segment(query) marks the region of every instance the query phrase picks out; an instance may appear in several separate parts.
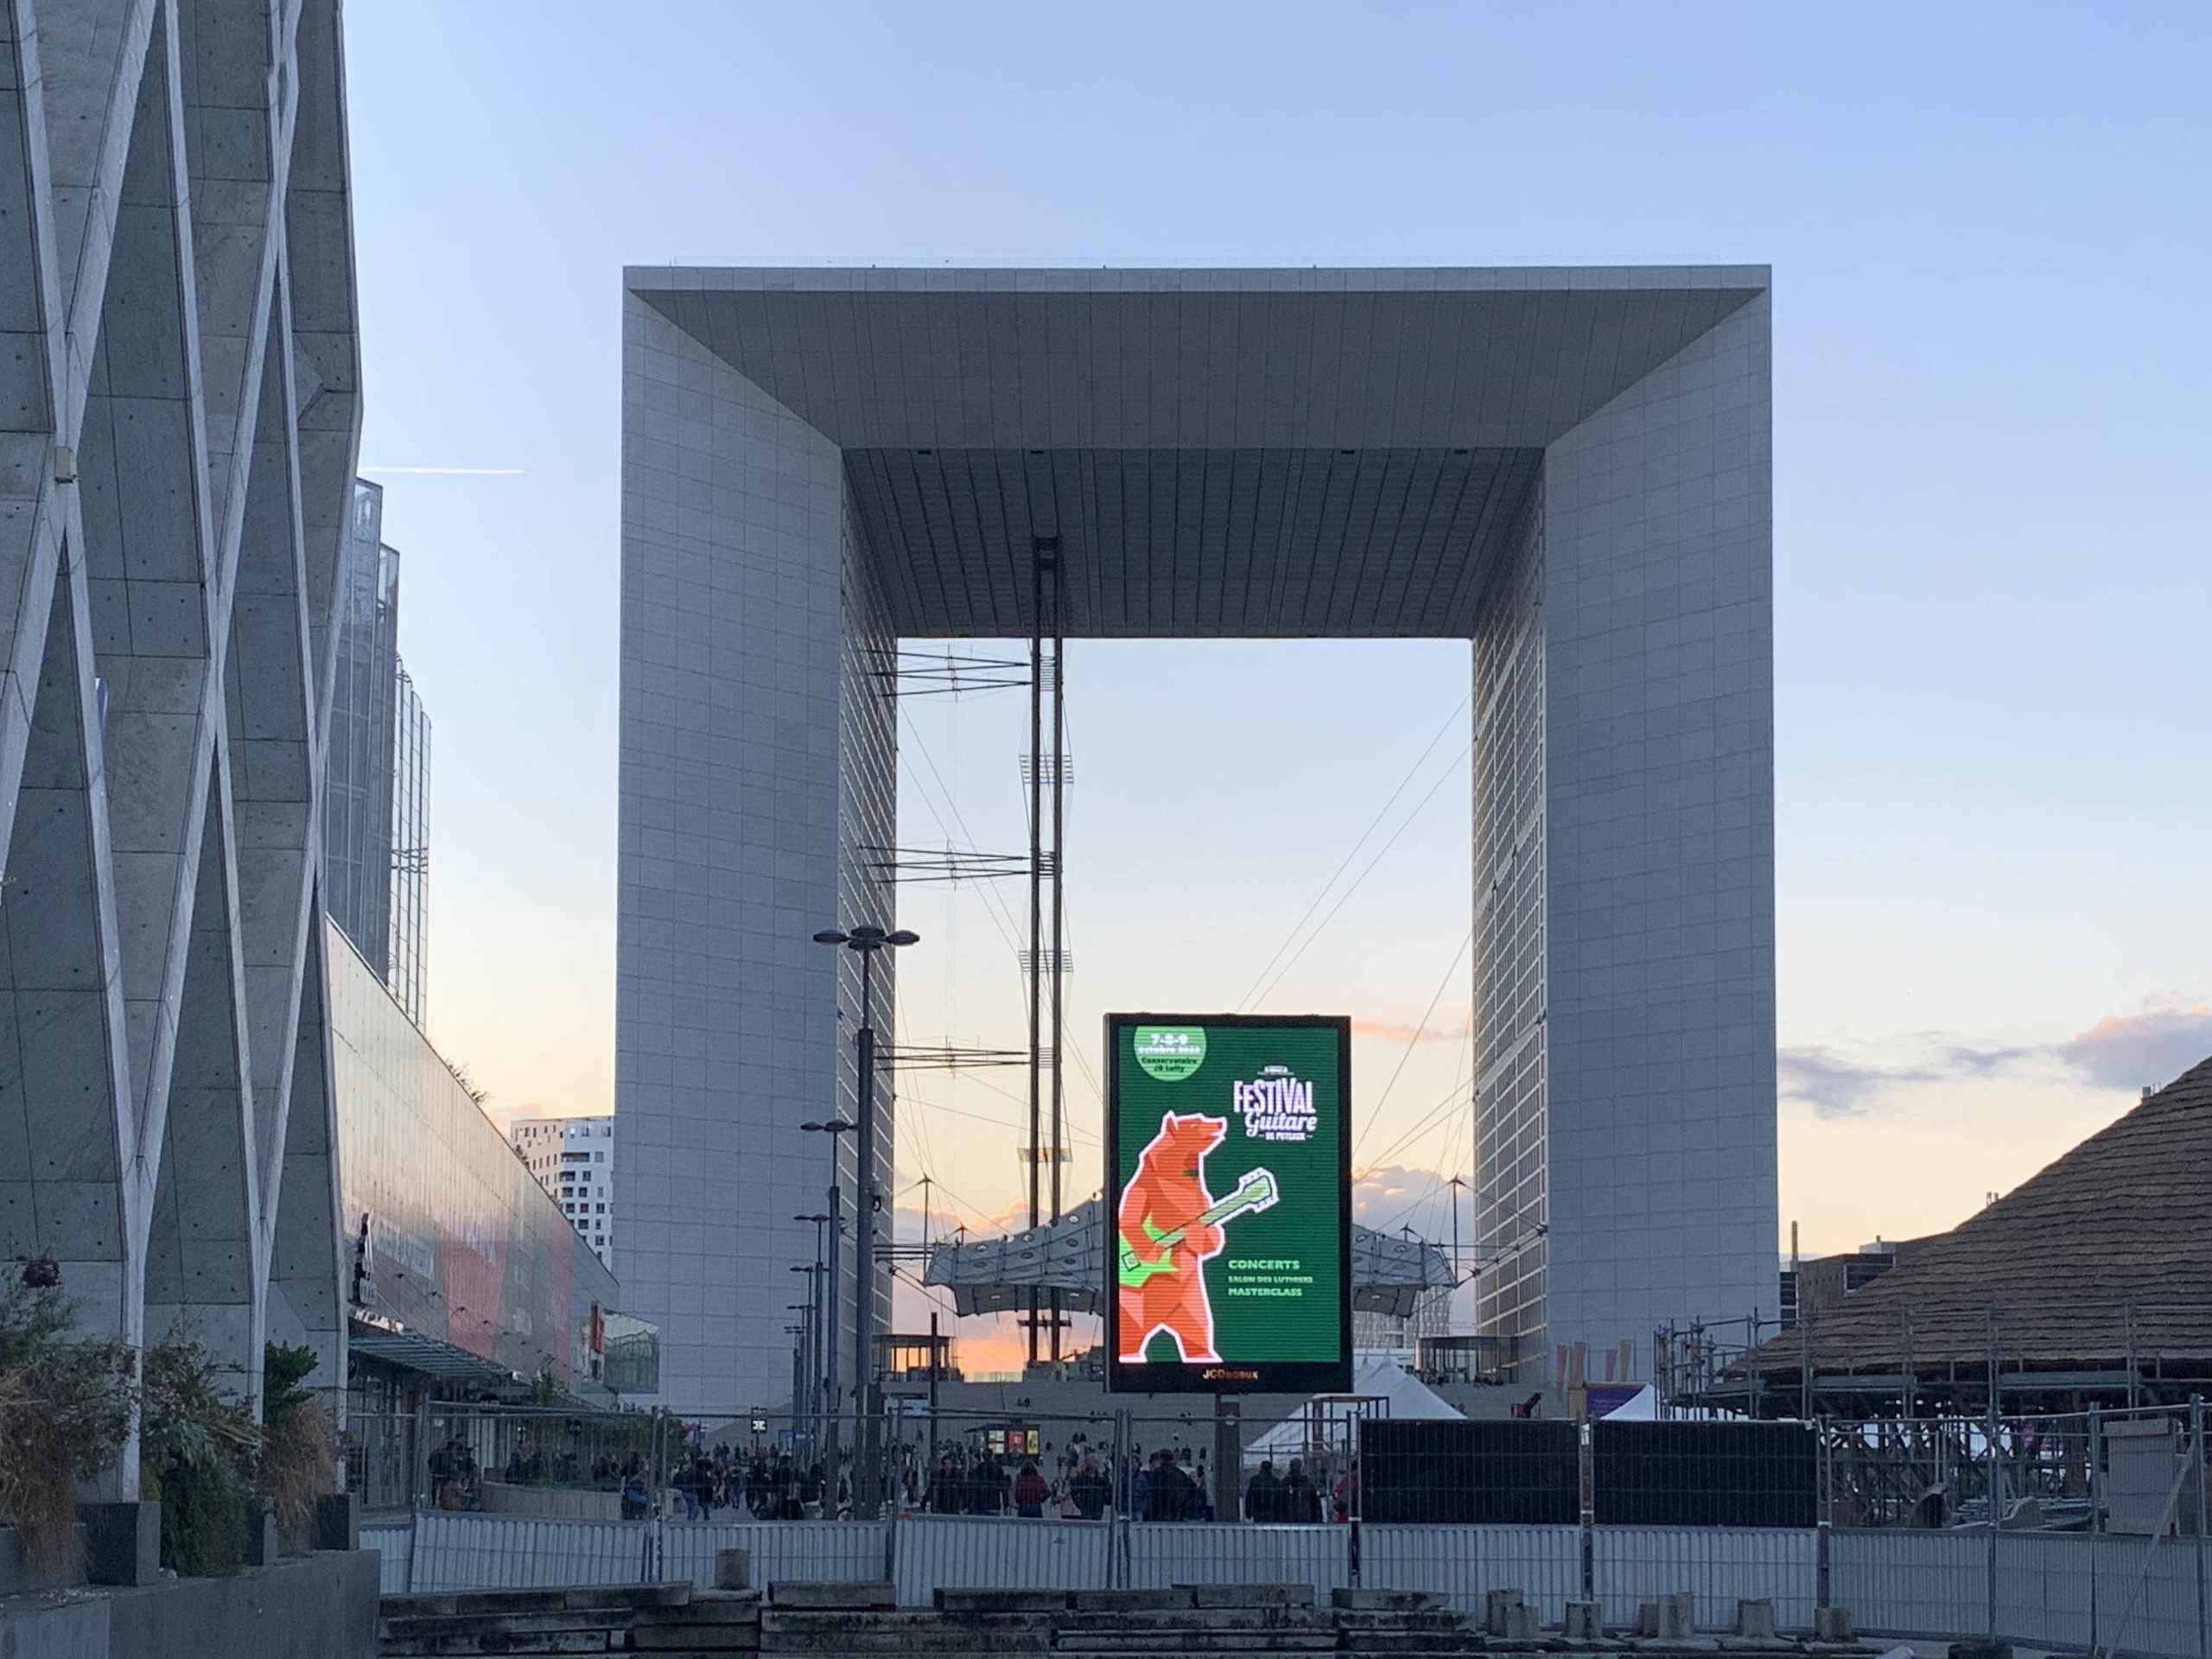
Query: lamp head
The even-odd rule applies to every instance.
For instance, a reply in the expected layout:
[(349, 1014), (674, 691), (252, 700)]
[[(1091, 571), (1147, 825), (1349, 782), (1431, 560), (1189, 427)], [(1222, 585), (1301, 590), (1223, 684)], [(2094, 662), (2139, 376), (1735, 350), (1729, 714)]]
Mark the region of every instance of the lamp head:
[(812, 937), (814, 943), (827, 945), (840, 945), (848, 943), (850, 936), (841, 931), (832, 929), (816, 932)]

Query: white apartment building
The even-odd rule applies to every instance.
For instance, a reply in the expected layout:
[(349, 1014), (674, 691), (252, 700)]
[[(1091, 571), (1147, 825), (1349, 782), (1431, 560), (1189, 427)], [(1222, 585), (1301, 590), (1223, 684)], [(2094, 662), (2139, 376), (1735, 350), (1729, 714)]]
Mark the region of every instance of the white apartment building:
[(553, 1197), (604, 1266), (613, 1272), (612, 1189), (613, 1158), (613, 1118), (605, 1116), (563, 1118), (525, 1118), (515, 1120), (510, 1129), (511, 1142), (544, 1190)]

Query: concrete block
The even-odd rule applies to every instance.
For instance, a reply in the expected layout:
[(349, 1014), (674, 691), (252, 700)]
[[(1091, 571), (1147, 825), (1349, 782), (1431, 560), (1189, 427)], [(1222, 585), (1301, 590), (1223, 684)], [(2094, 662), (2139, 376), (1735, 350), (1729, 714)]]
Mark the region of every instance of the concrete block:
[(1506, 1637), (1509, 1633), (1509, 1622), (1513, 1613), (1523, 1605), (1523, 1592), (1517, 1589), (1493, 1589), (1485, 1592), (1484, 1629), (1486, 1634), (1495, 1637)]
[(1820, 1642), (1836, 1643), (1852, 1642), (1854, 1638), (1852, 1620), (1847, 1609), (1835, 1606), (1815, 1607), (1814, 1617), (1814, 1639)]
[(167, 1580), (150, 1588), (120, 1590), (108, 1597), (113, 1654), (175, 1656), (175, 1659), (199, 1659), (201, 1655), (255, 1659), (370, 1659), (378, 1653), (378, 1558), (375, 1552), (323, 1553), (217, 1579)]
[(1304, 1583), (1268, 1582), (1264, 1583), (1176, 1585), (1174, 1589), (1191, 1591), (1195, 1606), (1200, 1609), (1235, 1609), (1313, 1606), (1315, 1599), (1312, 1585)]
[(1368, 1612), (1410, 1612), (1434, 1611), (1444, 1607), (1446, 1599), (1442, 1592), (1427, 1591), (1339, 1587), (1331, 1590), (1331, 1605), (1338, 1610)]
[(977, 1614), (1065, 1611), (1071, 1606), (1071, 1592), (1038, 1588), (988, 1588), (940, 1586), (933, 1592), (936, 1608), (947, 1613)]
[(687, 1605), (640, 1611), (640, 1622), (660, 1627), (693, 1625), (747, 1626), (757, 1630), (761, 1622), (760, 1599), (754, 1592), (696, 1592)]
[(2009, 1643), (1987, 1640), (1971, 1639), (1949, 1643), (1948, 1659), (2012, 1659), (2013, 1648)]
[(359, 1497), (356, 1492), (340, 1492), (324, 1495), (317, 1499), (313, 1522), (314, 1548), (317, 1549), (353, 1550), (359, 1548)]
[(1637, 1623), (1637, 1635), (1645, 1638), (1681, 1639), (1693, 1635), (1694, 1628), (1694, 1598), (1690, 1592), (1675, 1592), (1639, 1604)]
[(1196, 1605), (1194, 1593), (1188, 1586), (1168, 1589), (1114, 1589), (1077, 1590), (1073, 1592), (1073, 1605), (1077, 1611), (1125, 1612), (1138, 1611), (1163, 1611), (1193, 1608)]
[(1572, 1599), (1564, 1603), (1563, 1633), (1569, 1639), (1595, 1640), (1602, 1637), (1605, 1633), (1599, 1602)]
[(716, 1590), (734, 1591), (749, 1589), (749, 1550), (744, 1547), (718, 1548), (715, 1554), (714, 1585)]
[(1778, 1637), (1774, 1604), (1771, 1599), (1738, 1599), (1734, 1632), (1739, 1637), (1774, 1640)]
[(257, 1501), (249, 1505), (245, 1520), (245, 1563), (249, 1566), (265, 1567), (275, 1565), (282, 1557), (277, 1520), (273, 1508)]
[(0, 1618), (0, 1653), (38, 1659), (110, 1659), (112, 1640), (109, 1603), (105, 1598), (90, 1597), (78, 1599), (39, 1595), (15, 1604)]
[(155, 1500), (83, 1503), (79, 1511), (85, 1540), (86, 1582), (99, 1585), (150, 1586), (160, 1580), (160, 1505)]
[[(689, 1603), (694, 1592), (689, 1582), (671, 1581), (653, 1584), (620, 1583), (607, 1585), (571, 1586), (550, 1592), (561, 1598), (559, 1605), (572, 1609), (620, 1607), (641, 1609), (682, 1606)], [(533, 1592), (493, 1592), (502, 1596), (529, 1595)], [(460, 1596), (465, 1611), (468, 1597), (466, 1592)]]
[[(700, 1654), (711, 1653), (756, 1652), (761, 1648), (759, 1629), (721, 1625), (673, 1626), (640, 1624), (627, 1634), (628, 1650)], [(623, 1651), (623, 1638), (618, 1635), (610, 1639), (609, 1651)]]
[[(461, 1617), (478, 1615), (509, 1616), (573, 1609), (591, 1610), (614, 1604), (603, 1594), (617, 1586), (576, 1586), (572, 1589), (557, 1587), (528, 1590), (486, 1590), (458, 1592), (451, 1599), (451, 1606), (441, 1611)], [(392, 1616), (389, 1606), (385, 1607), (386, 1616)], [(423, 1599), (410, 1597), (409, 1601)]]
[(1526, 1604), (1522, 1592), (1516, 1588), (1486, 1592), (1484, 1628), (1488, 1636), (1516, 1641), (1532, 1641), (1537, 1637), (1539, 1624), (1536, 1608)]
[(783, 1611), (889, 1611), (897, 1607), (895, 1586), (888, 1580), (854, 1580), (850, 1581), (785, 1581), (772, 1583), (768, 1586), (768, 1605)]

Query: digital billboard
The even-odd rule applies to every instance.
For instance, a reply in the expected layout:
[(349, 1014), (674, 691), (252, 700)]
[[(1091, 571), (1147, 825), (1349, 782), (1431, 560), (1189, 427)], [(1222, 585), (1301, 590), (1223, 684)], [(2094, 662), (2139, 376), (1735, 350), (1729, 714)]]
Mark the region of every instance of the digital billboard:
[(1331, 1016), (1108, 1015), (1108, 1215), (1112, 1217), (1104, 1299), (1109, 1389), (1117, 1391), (1305, 1392), (1349, 1389), (1351, 1374), (1349, 1267), (1351, 1228), (1349, 1020)]

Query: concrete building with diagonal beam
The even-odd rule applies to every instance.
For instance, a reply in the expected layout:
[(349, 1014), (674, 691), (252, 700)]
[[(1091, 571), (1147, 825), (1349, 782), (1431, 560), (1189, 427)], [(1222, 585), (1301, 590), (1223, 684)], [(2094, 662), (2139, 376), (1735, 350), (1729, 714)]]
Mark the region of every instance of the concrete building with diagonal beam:
[(54, 0), (9, 10), (0, 67), (10, 162), (0, 172), (0, 295), (5, 295), (5, 432), (0, 432), (0, 832), (6, 836), (0, 996), (0, 1259), (52, 1255), (83, 1321), (137, 1343), (179, 1329), (201, 1341), (235, 1389), (257, 1398), (264, 1339), (313, 1344), (323, 1389), (344, 1377), (345, 1316), (317, 851), (321, 725), (330, 691), (332, 590), (349, 516), (361, 411), (339, 13), (335, 2)]
[[(735, 1413), (782, 1395), (781, 1310), (814, 1243), (789, 1195), (821, 1191), (828, 1153), (801, 1123), (852, 1113), (856, 974), (808, 943), (817, 928), (892, 918), (891, 879), (866, 850), (895, 846), (896, 649), (899, 638), (1020, 638), (1037, 622), (1033, 547), (1055, 544), (1057, 627), (1071, 638), (1452, 638), (1471, 643), (1478, 1079), (1473, 1095), (1482, 1330), (1516, 1340), (1527, 1377), (1648, 1376), (1657, 1326), (1776, 1311), (1769, 272), (1726, 267), (1569, 270), (1154, 270), (633, 269), (626, 275), (617, 1106), (626, 1151), (615, 1187), (632, 1310), (662, 1323), (664, 1397), (681, 1408)], [(885, 1088), (867, 1181), (836, 1135), (844, 1204), (888, 1192), (893, 1103)], [(881, 1264), (855, 1269), (848, 1251), (840, 1300), (889, 1299)]]

